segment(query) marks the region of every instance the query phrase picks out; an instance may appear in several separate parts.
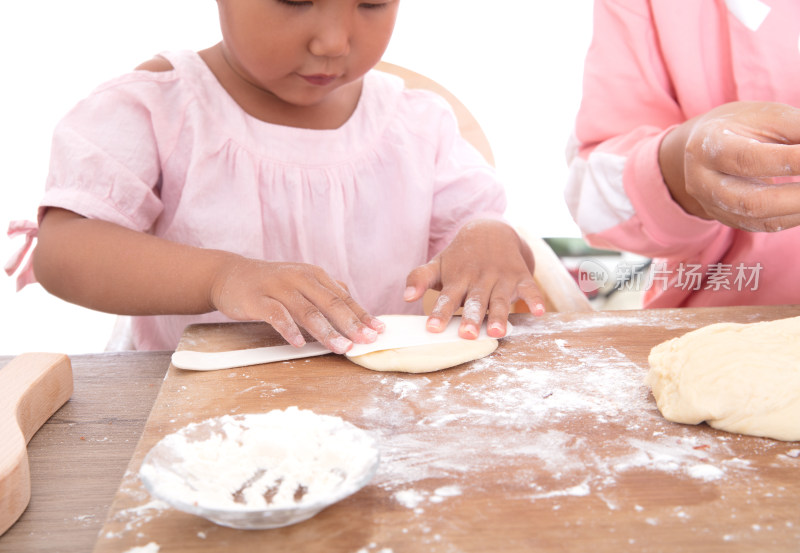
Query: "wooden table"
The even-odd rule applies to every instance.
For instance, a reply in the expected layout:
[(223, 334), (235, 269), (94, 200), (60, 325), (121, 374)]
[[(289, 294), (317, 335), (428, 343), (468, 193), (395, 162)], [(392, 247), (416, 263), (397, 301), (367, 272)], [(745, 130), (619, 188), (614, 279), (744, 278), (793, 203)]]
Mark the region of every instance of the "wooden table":
[[(426, 376), (370, 372), (335, 355), (205, 374), (170, 369), (161, 385), (169, 361), (167, 353), (102, 354), (74, 357), (75, 396), (29, 443), (34, 493), (28, 512), (0, 540), (0, 551), (123, 551), (150, 543), (158, 544), (161, 552), (241, 550), (377, 552), (432, 551), (728, 551), (797, 551), (800, 547), (800, 444), (728, 434), (706, 427), (671, 424), (662, 418), (642, 381), (650, 348), (661, 341), (717, 321), (751, 322), (800, 315), (800, 306), (612, 312), (515, 317), (519, 333), (503, 342), (491, 358)], [(248, 532), (224, 528), (158, 504), (144, 492), (136, 476), (142, 455), (162, 436), (190, 422), (225, 413), (263, 411), (292, 405), (340, 416), (375, 434), (381, 445), (382, 465), (370, 486), (303, 523), (279, 530)], [(194, 336), (193, 347), (215, 349), (219, 340), (242, 348), (276, 340), (263, 326), (245, 325), (235, 331), (229, 326)]]
[[(113, 498), (136, 446), (170, 361), (170, 352), (110, 353), (72, 356), (74, 387), (73, 397), (32, 437), (28, 447), (32, 484), (32, 497), (27, 509), (16, 523), (0, 539), (0, 553), (41, 552), (90, 552), (104, 522)], [(0, 356), (0, 368), (13, 358)]]

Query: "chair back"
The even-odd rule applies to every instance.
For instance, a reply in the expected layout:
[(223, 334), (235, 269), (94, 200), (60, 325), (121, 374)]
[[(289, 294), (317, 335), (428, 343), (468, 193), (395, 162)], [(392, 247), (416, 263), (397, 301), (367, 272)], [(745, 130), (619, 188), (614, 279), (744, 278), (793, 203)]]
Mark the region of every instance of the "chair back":
[[(579, 288), (575, 280), (555, 253), (543, 238), (531, 236), (521, 229), (517, 228), (518, 235), (529, 244), (534, 255), (535, 262), (534, 279), (545, 297), (545, 306), (548, 311), (594, 311), (593, 307), (586, 296)], [(494, 166), (494, 158), (489, 141), (476, 119), (456, 96), (432, 79), (403, 67), (382, 61), (375, 68), (381, 71), (402, 77), (407, 87), (434, 91), (443, 97), (452, 107), (457, 119), (462, 136), (476, 148), (490, 164)], [(423, 299), (423, 309), (429, 314), (439, 294), (430, 289)], [(527, 306), (520, 301), (513, 306), (512, 312), (528, 312)]]

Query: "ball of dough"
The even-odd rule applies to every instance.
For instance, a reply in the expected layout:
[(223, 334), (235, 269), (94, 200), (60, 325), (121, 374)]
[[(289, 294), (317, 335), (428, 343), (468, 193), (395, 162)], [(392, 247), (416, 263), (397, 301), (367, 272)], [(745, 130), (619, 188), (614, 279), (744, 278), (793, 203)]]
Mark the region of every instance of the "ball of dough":
[(458, 342), (437, 343), (401, 348), (382, 350), (358, 356), (349, 357), (350, 361), (369, 369), (377, 371), (391, 371), (411, 373), (420, 373), (431, 372), (451, 367), (490, 355), (498, 346), (498, 340), (490, 338), (472, 340), (462, 340)]
[(713, 427), (731, 432), (792, 441), (800, 440), (800, 317), (748, 324), (718, 323), (688, 333), (681, 337), (667, 341), (653, 348), (649, 357), (650, 369), (645, 381), (651, 388), (659, 409), (665, 418), (674, 422), (696, 424), (705, 421)]

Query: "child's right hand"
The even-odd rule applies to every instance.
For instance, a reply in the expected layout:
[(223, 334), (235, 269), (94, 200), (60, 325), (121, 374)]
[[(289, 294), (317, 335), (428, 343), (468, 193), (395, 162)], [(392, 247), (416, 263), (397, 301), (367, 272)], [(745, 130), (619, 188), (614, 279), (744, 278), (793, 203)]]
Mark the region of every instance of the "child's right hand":
[(250, 259), (224, 251), (199, 248), (180, 244), (104, 221), (85, 218), (68, 210), (49, 208), (40, 222), (37, 248), (34, 253), (34, 268), (37, 279), (51, 293), (66, 300), (92, 309), (124, 315), (199, 314), (217, 309), (234, 320), (263, 320), (270, 324), (291, 344), (301, 347), (305, 342), (299, 326), (333, 352), (344, 353), (355, 343), (373, 342), (385, 326), (358, 305), (345, 289), (316, 266), (294, 263), (273, 263)]
[(772, 232), (800, 225), (800, 177), (781, 183), (780, 178), (800, 175), (800, 110), (789, 105), (766, 102), (733, 102), (718, 107), (673, 129), (663, 140), (659, 154), (659, 162), (666, 182), (674, 199), (689, 213), (707, 219), (715, 219), (729, 226), (743, 230)]
[(322, 269), (316, 266), (302, 263), (269, 262), (245, 258), (239, 258), (222, 269), (212, 288), (212, 302), (218, 310), (234, 320), (263, 320), (270, 324), (291, 344), (300, 347), (306, 343), (298, 325), (305, 328), (308, 333), (333, 352), (341, 354), (350, 349), (353, 343), (372, 343), (384, 328), (383, 322), (370, 315), (352, 298), (345, 288), (334, 280)]

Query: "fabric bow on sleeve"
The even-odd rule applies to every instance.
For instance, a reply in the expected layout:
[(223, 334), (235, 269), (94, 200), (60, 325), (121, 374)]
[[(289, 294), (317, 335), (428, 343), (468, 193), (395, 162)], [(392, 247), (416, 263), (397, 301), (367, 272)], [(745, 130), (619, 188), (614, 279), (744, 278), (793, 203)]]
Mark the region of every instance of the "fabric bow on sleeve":
[(18, 292), (27, 285), (36, 282), (32, 265), (32, 256), (26, 256), (30, 250), (34, 239), (38, 234), (38, 225), (30, 221), (11, 221), (7, 233), (12, 240), (18, 236), (25, 236), (25, 241), (21, 248), (8, 260), (4, 268), (7, 274), (10, 276), (17, 271), (27, 257), (27, 261), (22, 269), (17, 276), (16, 287)]

